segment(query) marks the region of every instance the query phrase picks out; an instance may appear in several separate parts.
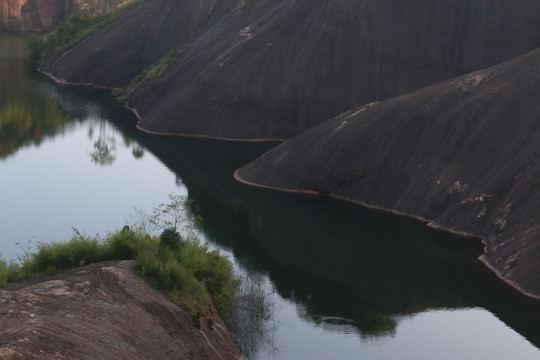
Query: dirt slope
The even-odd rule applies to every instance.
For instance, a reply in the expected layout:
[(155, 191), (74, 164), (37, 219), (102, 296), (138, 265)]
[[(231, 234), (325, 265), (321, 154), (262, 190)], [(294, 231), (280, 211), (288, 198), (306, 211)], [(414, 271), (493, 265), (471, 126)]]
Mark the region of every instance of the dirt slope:
[(7, 359), (131, 359), (238, 359), (242, 357), (221, 320), (214, 315), (212, 329), (208, 328), (206, 319), (201, 321), (201, 331), (195, 328), (189, 316), (165, 297), (134, 274), (132, 270), (133, 263), (129, 261), (100, 263), (75, 269), (49, 277), (19, 284), (13, 284), (4, 290), (0, 290), (0, 359)]
[(437, 226), (482, 236), (486, 244), (483, 260), (504, 279), (527, 293), (540, 296), (540, 101), (540, 48), (524, 56), (495, 67), (470, 74), (380, 103), (374, 103), (340, 115), (278, 146), (250, 164), (238, 170), (236, 175), (239, 180), (256, 185), (292, 191), (304, 191), (329, 195), (425, 219)]
[(397, 1), (393, 0), (290, 0), (148, 0), (144, 5), (100, 31), (65, 55), (53, 69), (52, 74), (59, 79), (75, 83), (91, 83), (104, 86), (123, 86), (141, 70), (173, 48), (181, 48), (181, 58), (166, 75), (148, 84), (128, 103), (141, 117), (139, 128), (153, 132), (235, 139), (288, 138), (342, 112), (373, 101), (387, 99), (421, 87), (502, 62), (540, 46), (540, 2), (533, 0), (516, 0), (510, 4), (507, 0), (434, 1), (430, 0)]

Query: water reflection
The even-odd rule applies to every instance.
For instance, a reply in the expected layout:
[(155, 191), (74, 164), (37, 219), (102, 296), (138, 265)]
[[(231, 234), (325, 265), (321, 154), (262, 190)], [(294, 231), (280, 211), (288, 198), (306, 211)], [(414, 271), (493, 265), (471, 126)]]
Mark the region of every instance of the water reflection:
[[(539, 303), (523, 297), (505, 286), (475, 260), (482, 248), (478, 241), (451, 237), (446, 234), (429, 230), (424, 225), (399, 217), (371, 212), (349, 204), (324, 199), (303, 197), (260, 190), (237, 183), (232, 177), (233, 171), (269, 149), (274, 144), (239, 144), (148, 136), (137, 131), (120, 106), (112, 105), (103, 93), (55, 86), (28, 68), (27, 63), (0, 56), (0, 159), (12, 155), (21, 147), (42, 142), (46, 137), (61, 134), (73, 124), (84, 121), (91, 144), (84, 162), (92, 161), (110, 170), (120, 165), (116, 159), (122, 147), (129, 149), (134, 158), (142, 159), (147, 151), (158, 157), (173, 173), (178, 185), (186, 185), (190, 197), (196, 199), (194, 211), (204, 218), (204, 232), (209, 241), (231, 250), (239, 264), (252, 273), (267, 275), (279, 295), (295, 305), (296, 315), (306, 322), (331, 333), (350, 334), (364, 340), (379, 339), (394, 336), (401, 321), (409, 316), (431, 309), (457, 309), (481, 307), (489, 310), (536, 345), (540, 345), (540, 308)], [(156, 187), (155, 174), (149, 174), (150, 181), (142, 186), (142, 176), (132, 182), (137, 187), (129, 192)], [(92, 211), (103, 212), (104, 203), (99, 203)], [(252, 344), (253, 352), (269, 344)], [(269, 337), (259, 336), (260, 342), (268, 342)], [(104, 119), (115, 119), (113, 125)], [(85, 198), (80, 203), (90, 202)]]
[[(18, 148), (31, 144), (39, 145), (43, 139), (55, 133), (64, 126), (67, 120), (66, 115), (60, 107), (54, 97), (42, 93), (25, 80), (30, 77), (28, 73), (29, 68), (27, 63), (18, 59), (6, 58), (0, 58), (0, 159), (5, 158), (15, 153)], [(0, 35), (0, 45), (2, 40)]]
[(309, 198), (251, 188), (237, 183), (232, 178), (233, 171), (273, 145), (222, 143), (181, 139), (167, 139), (145, 136), (140, 141), (183, 180), (191, 198), (197, 199), (195, 211), (205, 219), (205, 235), (212, 241), (232, 251), (237, 261), (252, 272), (267, 274), (281, 296), (297, 304), (297, 315), (311, 323), (333, 332), (355, 333), (364, 340), (394, 335), (398, 324), (404, 315), (420, 313), (432, 309), (460, 309), (482, 307), (491, 311), (538, 346), (540, 342), (540, 307), (538, 302), (522, 296), (502, 283), (476, 260), (483, 247), (477, 239), (458, 238), (428, 228), (423, 224), (405, 218), (369, 211), (350, 204), (319, 198)]
[(45, 139), (63, 131), (69, 122), (80, 120), (85, 108), (85, 102), (80, 99), (74, 99), (72, 93), (55, 86), (48, 81), (44, 81), (44, 77), (32, 70), (25, 58), (27, 51), (24, 36), (0, 32), (0, 159), (6, 158), (14, 154), (19, 148), (31, 145), (37, 146)]
[[(94, 150), (90, 154), (91, 160), (95, 163), (102, 166), (107, 165), (112, 165), (116, 158), (116, 141), (114, 136), (108, 132), (108, 122), (101, 118), (98, 122), (98, 132), (97, 139), (93, 142)], [(93, 139), (94, 133), (94, 128), (92, 122), (89, 127), (88, 135), (89, 134), (89, 139)]]

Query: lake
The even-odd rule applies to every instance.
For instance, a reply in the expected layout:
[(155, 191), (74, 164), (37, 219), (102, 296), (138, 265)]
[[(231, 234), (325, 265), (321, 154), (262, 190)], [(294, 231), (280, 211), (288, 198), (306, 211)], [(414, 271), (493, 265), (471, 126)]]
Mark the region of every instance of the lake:
[(461, 238), (433, 230), (411, 219), (364, 209), (348, 203), (322, 198), (291, 195), (249, 187), (233, 180), (234, 171), (276, 145), (210, 141), (148, 135), (137, 130), (135, 117), (103, 91), (59, 86), (35, 70), (28, 61), (24, 37), (13, 33), (0, 33), (0, 251), (6, 259), (16, 259), (43, 242), (66, 241), (76, 230), (84, 234), (104, 236), (129, 222), (135, 208), (149, 212), (160, 203), (167, 202), (169, 194), (186, 195), (196, 200), (193, 211), (205, 219), (201, 238), (230, 257), (239, 273), (257, 280), (266, 289), (273, 304), (273, 316), (248, 343), (252, 359), (540, 359), (540, 302), (526, 298), (504, 284), (476, 260), (483, 247), (478, 240)]

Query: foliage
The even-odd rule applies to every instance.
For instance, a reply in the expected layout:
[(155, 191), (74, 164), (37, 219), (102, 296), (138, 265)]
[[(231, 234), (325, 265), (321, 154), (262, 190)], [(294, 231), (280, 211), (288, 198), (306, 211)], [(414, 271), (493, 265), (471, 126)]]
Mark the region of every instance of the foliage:
[(71, 15), (67, 20), (50, 33), (44, 36), (32, 35), (28, 36), (28, 42), (31, 58), (41, 64), (41, 68), (46, 71), (49, 70), (53, 63), (66, 51), (90, 35), (114, 20), (126, 13), (145, 0), (125, 0), (121, 1), (112, 1), (100, 7), (96, 2), (91, 2), (81, 8), (81, 11)]
[(152, 245), (152, 239), (148, 236), (142, 233), (132, 231), (127, 225), (123, 229), (112, 234), (108, 237), (105, 243), (106, 248), (105, 253), (105, 258), (114, 259), (136, 259), (141, 249)]
[(3, 287), (7, 285), (7, 283), (11, 282), (15, 280), (18, 269), (18, 267), (15, 263), (11, 262), (9, 264), (0, 256), (0, 287)]
[(45, 273), (49, 274), (54, 272), (76, 266), (81, 266), (106, 259), (106, 250), (102, 243), (96, 238), (86, 238), (82, 236), (75, 229), (75, 234), (70, 241), (59, 243), (39, 244), (37, 252), (32, 254), (31, 258), (22, 264), (21, 273), (21, 277), (27, 277)]
[(202, 226), (202, 218), (194, 214), (191, 210), (191, 208), (195, 201), (184, 196), (176, 194), (169, 194), (169, 203), (160, 203), (157, 207), (153, 207), (151, 215), (140, 209), (134, 208), (135, 213), (131, 215), (129, 220), (130, 224), (129, 226), (137, 232), (143, 233), (147, 235), (152, 235), (157, 231), (163, 231), (166, 229), (173, 229), (179, 232), (183, 238), (190, 242), (198, 237), (198, 232)]
[[(76, 228), (70, 241), (60, 243), (38, 244), (36, 253), (27, 248), (22, 248), (25, 254), (19, 257), (22, 265), (8, 264), (0, 258), (0, 286), (4, 286), (9, 282), (20, 280), (28, 277), (51, 273), (73, 267), (108, 260), (137, 259), (136, 268), (140, 275), (146, 278), (169, 295), (173, 301), (185, 310), (197, 321), (201, 316), (210, 315), (212, 303), (220, 313), (229, 311), (234, 304), (239, 282), (235, 278), (231, 262), (216, 250), (210, 251), (206, 245), (202, 245), (194, 233), (195, 224), (189, 225), (187, 219), (199, 219), (184, 208), (193, 202), (182, 196), (170, 195), (170, 203), (160, 205), (153, 210), (152, 221), (158, 227), (166, 226), (160, 237), (150, 235), (139, 230), (127, 226), (111, 234), (105, 239), (83, 236)], [(179, 235), (178, 227), (184, 229), (186, 236)]]
[(112, 95), (122, 102), (127, 102), (139, 88), (142, 88), (152, 80), (161, 76), (172, 66), (177, 62), (181, 55), (182, 51), (177, 49), (173, 49), (166, 55), (155, 63), (151, 65), (129, 83), (126, 87), (113, 90)]
[(29, 57), (32, 59), (39, 59), (45, 46), (45, 37), (34, 34), (30, 34), (27, 38), (27, 42), (29, 50)]
[(173, 250), (179, 250), (182, 246), (183, 244), (182, 239), (180, 234), (176, 229), (172, 228), (167, 228), (163, 230), (163, 231), (160, 235), (160, 245), (168, 247)]
[(196, 240), (187, 241), (183, 239), (183, 246), (177, 249), (162, 245), (145, 248), (139, 255), (136, 268), (143, 277), (150, 278), (154, 285), (163, 290), (180, 306), (190, 314), (194, 320), (211, 313), (211, 306), (212, 300), (218, 312), (223, 315), (233, 306), (239, 283), (235, 280), (231, 262), (216, 250), (210, 252), (206, 245), (202, 245)]
[(275, 306), (270, 292), (254, 278), (248, 276), (241, 279), (241, 286), (235, 297), (236, 301), (232, 310), (225, 319), (229, 328), (232, 332), (243, 355), (248, 359), (255, 358), (261, 347), (267, 348), (271, 349), (270, 353), (277, 352), (273, 337), (277, 324), (272, 316)]

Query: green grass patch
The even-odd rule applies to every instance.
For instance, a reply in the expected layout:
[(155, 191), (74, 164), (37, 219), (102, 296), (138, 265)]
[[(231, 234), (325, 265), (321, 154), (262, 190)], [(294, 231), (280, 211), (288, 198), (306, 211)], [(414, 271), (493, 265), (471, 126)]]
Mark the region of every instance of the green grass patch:
[[(21, 264), (8, 263), (0, 257), (0, 288), (11, 282), (102, 261), (136, 259), (135, 269), (140, 275), (166, 294), (178, 305), (188, 312), (197, 325), (201, 316), (211, 315), (212, 303), (220, 314), (225, 317), (234, 307), (240, 282), (235, 278), (232, 263), (216, 249), (212, 251), (190, 232), (184, 238), (173, 228), (163, 228), (160, 236), (150, 235), (140, 230), (133, 230), (126, 225), (123, 229), (114, 232), (105, 238), (83, 236), (75, 228), (73, 237), (66, 242), (39, 244), (35, 252), (24, 248), (25, 254), (20, 258)], [(160, 217), (150, 216), (152, 222), (163, 225), (180, 224), (186, 219), (179, 217), (188, 210), (183, 208), (193, 202), (182, 197), (170, 195), (171, 204), (162, 204), (156, 208), (154, 214), (161, 213)]]
[(140, 88), (144, 87), (151, 81), (165, 74), (168, 69), (177, 62), (181, 55), (182, 51), (178, 49), (173, 49), (166, 55), (155, 63), (150, 66), (132, 80), (126, 87), (114, 89), (112, 95), (122, 102), (126, 102), (130, 100), (134, 93)]
[(18, 267), (15, 263), (11, 262), (8, 264), (4, 259), (0, 257), (0, 287), (4, 287), (10, 282), (14, 281), (17, 277)]
[(39, 35), (33, 34), (28, 37), (28, 44), (30, 52), (30, 58), (40, 64), (41, 69), (48, 71), (56, 60), (66, 51), (90, 35), (121, 16), (125, 14), (135, 6), (146, 0), (113, 0), (100, 5), (96, 2), (90, 1), (86, 4), (82, 6), (80, 11), (72, 15), (63, 23), (50, 33), (45, 35)]

